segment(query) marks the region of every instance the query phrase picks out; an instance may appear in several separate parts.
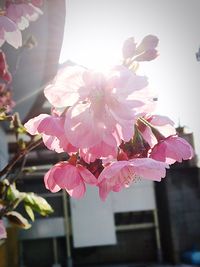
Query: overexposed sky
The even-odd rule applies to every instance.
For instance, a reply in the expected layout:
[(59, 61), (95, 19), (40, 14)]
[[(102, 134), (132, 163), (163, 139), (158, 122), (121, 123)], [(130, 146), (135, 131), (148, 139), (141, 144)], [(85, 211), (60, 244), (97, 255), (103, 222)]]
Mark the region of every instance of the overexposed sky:
[(180, 120), (181, 125), (187, 126), (195, 135), (196, 150), (200, 157), (200, 64), (196, 59), (195, 54), (200, 45), (200, 0), (66, 0), (67, 11), (65, 33), (63, 45), (60, 58), (61, 63), (69, 59), (79, 64), (89, 67), (96, 67), (101, 68), (117, 63), (121, 60), (121, 48), (124, 40), (133, 35), (138, 42), (146, 35), (150, 34), (157, 35), (159, 39), (159, 58), (151, 62), (143, 64), (143, 71), (149, 78), (150, 86), (157, 90), (159, 98), (157, 113), (166, 115), (173, 119), (177, 125)]

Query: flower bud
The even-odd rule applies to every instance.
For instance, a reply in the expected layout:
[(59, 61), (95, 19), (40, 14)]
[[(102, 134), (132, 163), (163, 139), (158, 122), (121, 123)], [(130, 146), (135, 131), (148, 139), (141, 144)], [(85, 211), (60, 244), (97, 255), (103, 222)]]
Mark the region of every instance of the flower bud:
[(141, 54), (135, 58), (135, 61), (150, 61), (155, 59), (158, 55), (158, 54), (156, 49), (152, 49), (148, 50)]
[(154, 50), (155, 48), (158, 44), (159, 40), (156, 36), (152, 35), (148, 35), (146, 36), (145, 36), (139, 46), (138, 47), (137, 46), (136, 53), (139, 54), (143, 53), (149, 50)]
[(135, 55), (136, 48), (136, 44), (134, 39), (135, 38), (131, 37), (126, 40), (125, 41), (123, 45), (122, 51), (124, 59), (131, 58)]

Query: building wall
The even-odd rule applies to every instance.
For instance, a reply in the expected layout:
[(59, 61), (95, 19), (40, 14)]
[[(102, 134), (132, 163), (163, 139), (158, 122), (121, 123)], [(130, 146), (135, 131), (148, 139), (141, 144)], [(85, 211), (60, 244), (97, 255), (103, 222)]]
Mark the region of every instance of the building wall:
[(156, 185), (157, 199), (161, 233), (161, 238), (164, 256), (165, 261), (180, 262), (182, 253), (193, 248), (200, 249), (200, 188), (199, 169), (194, 167), (195, 168), (179, 168), (171, 169), (168, 173), (166, 179)]

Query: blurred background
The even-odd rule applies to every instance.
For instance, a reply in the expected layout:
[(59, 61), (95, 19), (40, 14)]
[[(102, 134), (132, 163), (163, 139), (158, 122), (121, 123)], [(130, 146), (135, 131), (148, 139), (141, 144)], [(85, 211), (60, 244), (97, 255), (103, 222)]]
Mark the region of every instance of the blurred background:
[[(30, 153), (27, 159), (27, 166), (35, 168), (35, 172), (23, 175), (18, 182), (18, 188), (28, 192), (33, 191), (46, 198), (56, 211), (46, 219), (38, 217), (30, 230), (22, 231), (8, 227), (8, 239), (0, 248), (0, 267), (22, 267), (99, 266), (146, 266), (162, 264), (179, 265), (200, 265), (200, 185), (198, 155), (200, 151), (199, 125), (199, 104), (200, 64), (196, 55), (200, 45), (199, 20), (200, 0), (167, 0), (84, 0), (58, 1), (47, 0), (43, 8), (44, 14), (23, 33), (24, 42), (32, 33), (38, 44), (31, 50), (21, 49), (15, 50), (4, 44), (3, 49), (7, 55), (11, 73), (16, 72), (13, 81), (14, 98), (16, 102), (16, 109), (24, 122), (42, 112), (49, 113), (50, 109), (43, 96), (43, 88), (55, 75), (61, 64), (76, 64), (99, 69), (104, 69), (111, 65), (119, 63), (122, 57), (121, 50), (124, 40), (133, 35), (138, 44), (145, 35), (152, 34), (159, 37), (159, 57), (155, 60), (141, 65), (140, 72), (148, 76), (150, 85), (156, 90), (158, 97), (157, 113), (168, 116), (173, 119), (180, 135), (192, 144), (196, 152), (194, 159), (175, 165), (168, 171), (167, 176), (161, 183), (140, 181), (121, 193), (110, 195), (104, 204), (99, 200), (97, 189), (88, 188), (87, 195), (80, 201), (69, 199), (65, 192), (51, 193), (44, 188), (43, 179), (44, 174), (52, 165), (62, 159), (62, 155), (48, 151), (42, 146)], [(2, 168), (15, 151), (14, 138), (8, 128), (4, 127), (0, 130), (0, 167)]]

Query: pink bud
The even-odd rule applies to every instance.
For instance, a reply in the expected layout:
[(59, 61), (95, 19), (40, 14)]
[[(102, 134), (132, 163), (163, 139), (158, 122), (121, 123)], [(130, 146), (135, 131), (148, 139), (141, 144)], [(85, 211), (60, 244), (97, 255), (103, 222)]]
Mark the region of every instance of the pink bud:
[(150, 61), (155, 59), (158, 55), (158, 54), (156, 49), (152, 49), (148, 50), (141, 54), (135, 58), (135, 61)]
[(157, 47), (159, 40), (156, 36), (152, 35), (148, 35), (146, 36), (145, 36), (140, 44), (137, 48), (136, 53), (139, 54), (140, 54), (148, 50), (153, 50)]
[(133, 37), (128, 38), (125, 42), (124, 42), (122, 50), (123, 55), (124, 59), (131, 58), (135, 55), (136, 45), (135, 41)]

